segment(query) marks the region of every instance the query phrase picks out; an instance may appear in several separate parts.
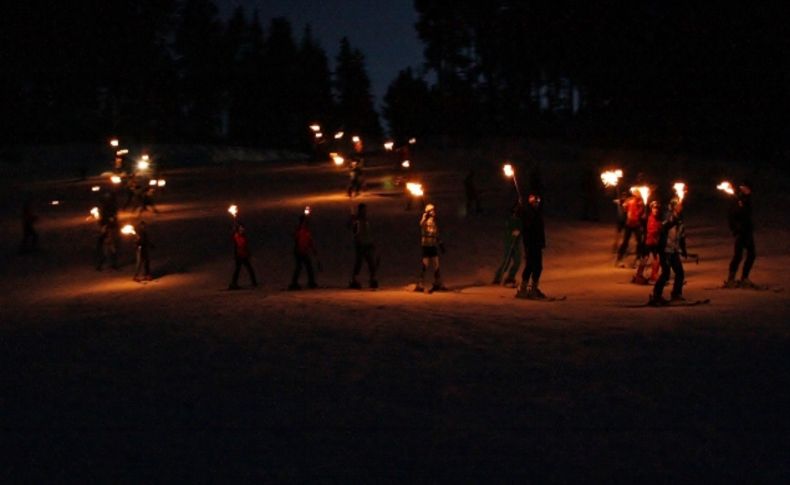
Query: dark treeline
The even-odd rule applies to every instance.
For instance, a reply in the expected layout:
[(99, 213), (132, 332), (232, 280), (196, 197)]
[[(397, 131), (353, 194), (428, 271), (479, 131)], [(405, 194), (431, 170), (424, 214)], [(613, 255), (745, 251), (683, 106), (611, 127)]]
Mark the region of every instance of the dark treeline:
[(419, 16), (417, 29), (424, 46), (424, 65), (430, 84), (409, 70), (402, 71), (385, 96), (385, 113), (396, 136), (416, 130), (416, 134), (562, 136), (568, 138), (671, 148), (758, 150), (756, 155), (768, 157), (788, 145), (789, 34), (781, 3), (627, 2), (613, 1), (579, 2), (563, 0), (414, 0)]
[(258, 13), (237, 9), (227, 21), (221, 20), (216, 6), (211, 0), (134, 0), (58, 2), (31, 0), (17, 4), (0, 22), (7, 39), (0, 48), (3, 71), (0, 100), (4, 110), (0, 122), (0, 138), (8, 143), (90, 141), (113, 135), (127, 136), (151, 142), (217, 142), (275, 147), (298, 148), (309, 142), (308, 124), (313, 121), (371, 136), (382, 134), (373, 105), (363, 54), (344, 40), (338, 48), (336, 75), (331, 74), (327, 54), (313, 37), (309, 27), (295, 35), (288, 20), (275, 17), (265, 27)]
[[(391, 83), (383, 101), (383, 114), (395, 139), (442, 135), (444, 139), (501, 136), (563, 137), (571, 140), (688, 149), (751, 151), (765, 159), (787, 147), (790, 74), (790, 39), (780, 4), (710, 4), (699, 2), (574, 2), (566, 0), (415, 0), (418, 34), (424, 45), (423, 66), (420, 70), (404, 69)], [(345, 40), (337, 47), (336, 68), (331, 73), (327, 55), (308, 29), (294, 33), (288, 19), (265, 21), (256, 13), (239, 10), (223, 21), (211, 0), (77, 0), (70, 2), (30, 0), (9, 7), (0, 18), (2, 77), (0, 81), (0, 140), (10, 142), (94, 140), (111, 134), (155, 141), (217, 142), (275, 147), (300, 147), (310, 139), (305, 127), (314, 119), (335, 128), (377, 137), (381, 132), (362, 53)]]

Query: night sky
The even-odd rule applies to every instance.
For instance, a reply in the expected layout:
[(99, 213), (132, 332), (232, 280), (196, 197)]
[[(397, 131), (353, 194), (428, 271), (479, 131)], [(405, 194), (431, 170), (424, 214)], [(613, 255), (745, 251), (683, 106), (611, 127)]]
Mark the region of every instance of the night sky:
[(412, 0), (222, 0), (215, 0), (223, 16), (227, 18), (238, 5), (243, 6), (248, 18), (257, 7), (264, 29), (268, 28), (270, 19), (274, 17), (286, 17), (292, 22), (295, 39), (300, 40), (305, 23), (312, 26), (314, 35), (319, 41), (329, 57), (330, 67), (334, 67), (334, 61), (338, 51), (340, 39), (344, 36), (348, 37), (353, 47), (359, 48), (365, 56), (374, 95), (379, 106), (388, 86), (400, 70), (410, 66), (419, 67), (422, 62), (422, 47), (414, 27), (417, 17)]

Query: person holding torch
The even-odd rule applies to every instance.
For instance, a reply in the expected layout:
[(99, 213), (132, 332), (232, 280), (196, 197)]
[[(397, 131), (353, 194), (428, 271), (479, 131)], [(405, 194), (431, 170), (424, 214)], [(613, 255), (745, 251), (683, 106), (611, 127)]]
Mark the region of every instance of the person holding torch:
[[(753, 288), (757, 286), (748, 278), (756, 257), (754, 238), (754, 226), (752, 217), (751, 182), (745, 181), (738, 186), (737, 195), (730, 208), (728, 216), (729, 227), (734, 237), (734, 254), (729, 266), (728, 278), (723, 285), (728, 288)], [(744, 253), (746, 250), (746, 257), (742, 268), (741, 279), (736, 281), (736, 275)]]
[(424, 292), (424, 283), (425, 273), (429, 265), (434, 266), (434, 282), (432, 288), (428, 291), (431, 293), (435, 291), (447, 291), (447, 288), (442, 284), (441, 279), (439, 261), (439, 251), (445, 252), (444, 246), (439, 237), (438, 227), (436, 221), (436, 215), (435, 206), (429, 203), (426, 206), (420, 222), (421, 234), (421, 250), (422, 254), (420, 279), (416, 285), (414, 291), (419, 292)]
[(671, 302), (662, 297), (663, 290), (670, 277), (670, 269), (674, 274), (674, 278), (670, 301), (684, 301), (682, 294), (684, 282), (684, 270), (681, 257), (687, 257), (685, 230), (682, 214), (683, 208), (682, 200), (676, 196), (670, 201), (668, 213), (662, 224), (659, 245), (659, 253), (661, 273), (655, 284), (648, 304), (652, 306), (665, 306)]
[(308, 225), (309, 211), (307, 208), (304, 213), (300, 215), (297, 229), (294, 236), (295, 246), (294, 245), (295, 268), (293, 274), (291, 283), (287, 290), (300, 290), (301, 288), (298, 282), (301, 272), (302, 266), (304, 266), (308, 275), (308, 288), (317, 288), (315, 277), (311, 260), (311, 256), (317, 258), (317, 253), (310, 229)]
[(637, 258), (640, 258), (642, 254), (642, 229), (643, 225), (642, 221), (645, 216), (645, 202), (644, 198), (640, 192), (640, 187), (631, 187), (631, 196), (623, 203), (623, 207), (626, 218), (624, 229), (624, 233), (622, 242), (617, 252), (616, 266), (623, 268), (625, 266), (623, 259), (627, 251), (631, 236), (635, 236), (637, 247)]
[[(541, 200), (537, 194), (529, 193), (527, 200), (527, 205), (522, 209), (521, 213), (523, 236), (523, 242), (526, 258), (526, 263), (522, 275), (522, 280), (516, 294), (517, 298), (538, 299), (545, 299), (546, 297), (539, 289), (539, 282), (542, 272), (542, 253), (545, 246), (545, 226), (540, 204)], [(528, 285), (531, 279), (531, 285)]]
[(238, 282), (240, 271), (242, 267), (246, 268), (250, 279), (252, 287), (257, 287), (258, 285), (254, 270), (250, 262), (251, 256), (249, 249), (248, 240), (245, 226), (240, 221), (235, 224), (233, 236), (235, 266), (231, 282), (228, 288), (230, 290), (235, 290), (240, 289)]

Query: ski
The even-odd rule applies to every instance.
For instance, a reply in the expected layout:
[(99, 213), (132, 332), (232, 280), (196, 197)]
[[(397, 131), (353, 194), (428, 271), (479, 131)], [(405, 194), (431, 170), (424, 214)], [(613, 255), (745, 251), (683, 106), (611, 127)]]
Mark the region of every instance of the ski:
[(719, 290), (735, 290), (758, 291), (771, 291), (777, 293), (784, 291), (784, 287), (779, 286), (761, 285), (757, 285), (750, 287), (732, 287), (721, 285), (723, 286), (709, 287), (702, 289), (710, 291)]
[(533, 297), (517, 293), (516, 298), (534, 301), (543, 302), (552, 302), (565, 301), (568, 297), (564, 295), (559, 297), (547, 297), (541, 298), (537, 297)]
[(702, 299), (700, 300), (676, 301), (675, 302), (671, 301), (669, 303), (662, 305), (654, 305), (649, 302), (641, 304), (634, 304), (622, 305), (623, 308), (638, 308), (653, 307), (657, 308), (674, 307), (683, 307), (696, 306), (703, 305), (711, 303), (711, 299)]

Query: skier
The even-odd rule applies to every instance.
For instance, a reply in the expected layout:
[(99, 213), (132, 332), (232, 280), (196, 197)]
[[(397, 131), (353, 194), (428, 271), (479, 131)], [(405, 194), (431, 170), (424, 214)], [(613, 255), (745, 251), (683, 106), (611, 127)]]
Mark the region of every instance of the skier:
[(306, 214), (301, 214), (299, 220), (299, 224), (294, 236), (295, 244), (294, 248), (295, 266), (291, 283), (287, 290), (300, 290), (301, 288), (298, 282), (302, 267), (305, 266), (308, 276), (308, 288), (317, 288), (317, 286), (311, 260), (311, 256), (317, 257), (317, 253), (311, 233), (308, 226), (308, 218)]
[(513, 207), (505, 225), (504, 242), (504, 260), (496, 272), (492, 283), (498, 285), (502, 281), (502, 277), (507, 270), (507, 274), (504, 283), (506, 287), (515, 288), (516, 284), (515, 278), (521, 263), (521, 252), (520, 245), (522, 225), (519, 215), (521, 208), (520, 204), (516, 203)]
[[(526, 263), (522, 275), (522, 279), (516, 295), (518, 298), (543, 299), (547, 297), (539, 290), (539, 280), (542, 273), (542, 253), (545, 246), (545, 227), (542, 212), (540, 196), (531, 192), (528, 197), (528, 204), (521, 212), (523, 232), (523, 242), (526, 258)], [(527, 286), (531, 278), (531, 286)]]
[(97, 271), (101, 271), (108, 255), (113, 269), (118, 269), (117, 256), (117, 242), (119, 230), (117, 216), (118, 211), (114, 193), (109, 192), (105, 192), (100, 202), (100, 217), (99, 221), (100, 231), (96, 246)]
[(376, 274), (377, 264), (375, 256), (375, 248), (370, 229), (370, 225), (367, 216), (366, 204), (360, 203), (358, 206), (357, 213), (353, 215), (350, 224), (353, 234), (355, 253), (355, 260), (349, 288), (360, 289), (361, 285), (357, 278), (360, 272), (362, 266), (363, 260), (367, 263), (369, 274), (369, 284), (370, 288), (378, 288), (378, 283), (376, 279)]
[[(135, 274), (133, 278), (134, 281), (150, 281), (152, 278), (150, 270), (150, 250), (154, 247), (148, 235), (145, 221), (140, 221), (136, 229), (136, 239), (135, 243), (136, 247), (136, 267)], [(142, 270), (142, 277), (139, 276)]]
[(349, 198), (359, 196), (362, 186), (362, 163), (361, 159), (352, 158), (350, 165), (349, 175), (350, 177), (350, 183), (348, 187), (347, 192)]
[(626, 267), (622, 261), (627, 251), (632, 233), (635, 237), (637, 246), (637, 258), (641, 257), (642, 253), (642, 220), (644, 217), (644, 203), (636, 186), (631, 191), (631, 196), (622, 204), (626, 215), (623, 239), (617, 253), (616, 267)]
[(662, 297), (664, 287), (670, 278), (670, 269), (675, 273), (671, 295), (671, 301), (685, 301), (682, 295), (684, 280), (684, 271), (681, 257), (687, 257), (685, 234), (685, 229), (682, 216), (683, 205), (676, 197), (670, 201), (668, 214), (662, 224), (658, 248), (660, 261), (661, 273), (655, 285), (648, 304), (655, 306), (662, 306), (671, 302)]
[(473, 214), (471, 213), (480, 214), (481, 212), (481, 203), (479, 190), (477, 188), (475, 182), (475, 170), (471, 168), (464, 180), (464, 186), (466, 198), (466, 216)]
[(36, 251), (38, 248), (38, 235), (35, 229), (35, 223), (37, 222), (38, 218), (34, 212), (32, 201), (31, 199), (26, 199), (23, 205), (22, 214), (23, 237), (19, 249), (19, 254), (22, 254)]
[[(737, 197), (733, 202), (729, 212), (728, 219), (730, 229), (734, 237), (734, 254), (729, 266), (729, 274), (724, 286), (728, 288), (753, 288), (757, 286), (748, 278), (756, 257), (754, 238), (754, 226), (752, 218), (751, 183), (747, 181), (739, 184)], [(736, 281), (736, 275), (745, 249), (747, 257), (743, 263), (741, 279)]]
[(229, 285), (228, 289), (233, 290), (239, 289), (238, 280), (239, 275), (242, 265), (248, 272), (253, 288), (258, 286), (255, 273), (250, 261), (251, 255), (249, 249), (245, 226), (241, 223), (237, 223), (234, 229), (233, 235), (235, 268), (233, 274), (231, 283)]
[(438, 227), (436, 221), (435, 205), (429, 203), (426, 206), (420, 222), (421, 234), (421, 248), (422, 254), (420, 279), (415, 287), (415, 291), (420, 292), (424, 291), (424, 283), (425, 273), (430, 263), (434, 268), (434, 282), (432, 287), (428, 292), (441, 291), (447, 291), (447, 288), (442, 284), (441, 280), (439, 260), (439, 251), (445, 252), (444, 246), (439, 238)]
[(155, 190), (152, 186), (147, 188), (142, 188), (140, 191), (140, 205), (138, 209), (138, 216), (145, 211), (150, 207), (153, 212), (158, 214), (159, 212), (154, 203), (153, 197), (154, 199)]
[[(655, 283), (658, 277), (660, 270), (660, 260), (658, 248), (660, 237), (662, 223), (660, 217), (660, 204), (657, 200), (650, 203), (650, 212), (646, 224), (644, 253), (639, 262), (636, 274), (631, 281), (636, 284), (642, 284)], [(644, 277), (644, 271), (650, 257), (652, 258), (651, 265), (651, 273), (648, 279)]]

